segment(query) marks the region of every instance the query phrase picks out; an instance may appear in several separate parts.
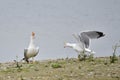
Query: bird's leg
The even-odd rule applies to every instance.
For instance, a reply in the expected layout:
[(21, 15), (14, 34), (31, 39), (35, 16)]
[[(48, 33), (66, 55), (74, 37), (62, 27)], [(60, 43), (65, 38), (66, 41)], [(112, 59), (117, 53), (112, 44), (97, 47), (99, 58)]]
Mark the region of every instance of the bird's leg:
[(87, 55), (85, 53), (85, 49), (83, 52), (83, 59), (85, 62)]
[(29, 61), (30, 60), (26, 59), (26, 62), (29, 63)]
[(81, 61), (83, 60), (84, 56), (84, 52), (83, 51), (79, 53), (78, 56), (78, 60)]
[(24, 58), (20, 61), (25, 60), (28, 64), (29, 62), (30, 61), (26, 58)]
[(81, 54), (79, 52), (78, 57), (79, 62), (81, 59)]

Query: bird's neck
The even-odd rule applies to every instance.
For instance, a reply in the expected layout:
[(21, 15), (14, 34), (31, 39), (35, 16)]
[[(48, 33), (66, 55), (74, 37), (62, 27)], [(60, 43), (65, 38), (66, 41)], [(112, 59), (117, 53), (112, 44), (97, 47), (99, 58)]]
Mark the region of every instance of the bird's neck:
[(35, 37), (31, 36), (30, 41), (29, 48), (34, 48), (35, 47), (34, 42), (34, 38)]

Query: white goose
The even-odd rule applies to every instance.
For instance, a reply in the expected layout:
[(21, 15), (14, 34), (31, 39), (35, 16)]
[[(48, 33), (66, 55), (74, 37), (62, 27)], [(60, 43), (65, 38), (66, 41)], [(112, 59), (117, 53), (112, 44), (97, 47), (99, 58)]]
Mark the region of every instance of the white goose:
[(64, 48), (67, 47), (73, 48), (77, 53), (78, 51), (78, 55), (79, 54), (86, 52), (91, 53), (95, 53), (95, 52), (89, 49), (90, 39), (97, 39), (102, 37), (106, 35), (102, 33), (104, 32), (94, 31), (88, 31), (86, 32), (82, 32), (79, 34), (74, 34), (72, 35), (76, 38), (77, 42), (78, 43), (66, 43), (64, 44)]
[(35, 47), (34, 41), (35, 37), (35, 33), (33, 31), (32, 34), (30, 38), (30, 43), (28, 48), (26, 49), (24, 49), (24, 56), (23, 60), (26, 60), (24, 61), (29, 62), (29, 60), (27, 59), (32, 58), (32, 59), (38, 54), (39, 50), (39, 47)]

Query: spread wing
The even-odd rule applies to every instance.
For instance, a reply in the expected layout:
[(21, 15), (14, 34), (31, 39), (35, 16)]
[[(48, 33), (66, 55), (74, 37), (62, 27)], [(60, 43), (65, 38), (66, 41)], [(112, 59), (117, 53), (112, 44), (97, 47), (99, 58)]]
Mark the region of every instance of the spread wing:
[(80, 35), (76, 34), (73, 34), (73, 36), (77, 41), (79, 45), (83, 50), (84, 48), (84, 44), (81, 39)]
[(102, 33), (104, 32), (94, 31), (89, 31), (87, 32), (83, 32), (80, 34), (81, 40), (84, 44), (86, 48), (88, 48), (90, 43), (90, 39), (97, 39), (104, 36), (105, 34)]
[(86, 34), (82, 33), (81, 32), (80, 38), (81, 36), (81, 40), (85, 47), (86, 48), (90, 47), (89, 46), (90, 40), (88, 36)]
[(79, 35), (74, 33), (75, 34), (72, 34), (75, 39), (79, 42), (80, 42), (80, 40)]
[(85, 35), (89, 38), (92, 39), (97, 39), (106, 35), (102, 33), (104, 32), (96, 31), (89, 31), (87, 32), (82, 32), (81, 35)]

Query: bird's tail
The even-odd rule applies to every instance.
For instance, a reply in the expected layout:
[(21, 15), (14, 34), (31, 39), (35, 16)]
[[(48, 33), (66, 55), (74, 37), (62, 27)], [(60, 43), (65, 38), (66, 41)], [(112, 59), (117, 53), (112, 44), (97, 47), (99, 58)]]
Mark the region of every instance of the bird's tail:
[(95, 52), (87, 48), (85, 48), (85, 51), (90, 53), (95, 54)]

